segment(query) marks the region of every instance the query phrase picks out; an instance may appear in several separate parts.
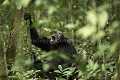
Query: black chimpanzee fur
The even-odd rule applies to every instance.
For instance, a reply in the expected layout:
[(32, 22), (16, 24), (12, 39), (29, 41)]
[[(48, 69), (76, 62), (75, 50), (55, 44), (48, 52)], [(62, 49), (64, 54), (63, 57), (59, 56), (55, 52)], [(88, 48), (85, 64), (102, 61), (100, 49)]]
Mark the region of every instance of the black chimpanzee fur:
[[(47, 52), (47, 51), (56, 50), (58, 51), (58, 54), (62, 52), (65, 53), (69, 54), (69, 56), (72, 60), (73, 59), (72, 55), (75, 54), (76, 54), (76, 50), (74, 46), (70, 43), (67, 41), (67, 37), (66, 39), (63, 34), (61, 32), (57, 32), (52, 35), (50, 39), (49, 39), (46, 37), (40, 35), (39, 36), (35, 27), (33, 27), (30, 13), (29, 14), (28, 12), (24, 14), (24, 18), (27, 22), (27, 19), (30, 23), (30, 34), (32, 42), (32, 44)], [(38, 62), (35, 58), (34, 65), (35, 65), (39, 62), (39, 60)], [(59, 65), (55, 65), (56, 67)], [(67, 62), (66, 63), (67, 65)]]

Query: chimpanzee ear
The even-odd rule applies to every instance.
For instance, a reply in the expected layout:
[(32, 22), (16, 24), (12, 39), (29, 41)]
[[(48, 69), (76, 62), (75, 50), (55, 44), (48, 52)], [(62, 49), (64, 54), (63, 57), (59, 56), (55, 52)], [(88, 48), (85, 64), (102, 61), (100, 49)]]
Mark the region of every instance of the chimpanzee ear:
[(61, 37), (62, 39), (66, 39), (64, 35), (61, 33)]

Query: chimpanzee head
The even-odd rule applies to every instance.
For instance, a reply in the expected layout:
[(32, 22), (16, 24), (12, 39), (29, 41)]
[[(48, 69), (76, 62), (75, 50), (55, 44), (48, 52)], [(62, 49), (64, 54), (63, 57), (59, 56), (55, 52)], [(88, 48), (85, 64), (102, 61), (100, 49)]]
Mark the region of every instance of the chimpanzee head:
[(51, 36), (50, 41), (50, 43), (54, 45), (66, 43), (67, 42), (67, 38), (65, 38), (63, 34), (60, 32), (56, 32)]

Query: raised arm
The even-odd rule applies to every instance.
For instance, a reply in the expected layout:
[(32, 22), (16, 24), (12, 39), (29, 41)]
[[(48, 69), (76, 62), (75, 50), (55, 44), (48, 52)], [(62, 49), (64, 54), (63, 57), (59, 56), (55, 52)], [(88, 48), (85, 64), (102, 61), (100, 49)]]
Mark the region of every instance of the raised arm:
[(24, 15), (24, 19), (27, 21), (28, 20), (30, 24), (29, 23), (30, 29), (30, 37), (31, 35), (32, 44), (40, 48), (45, 51), (49, 51), (50, 49), (50, 44), (49, 39), (43, 36), (38, 35), (36, 28), (34, 27), (32, 22), (30, 13), (26, 12)]

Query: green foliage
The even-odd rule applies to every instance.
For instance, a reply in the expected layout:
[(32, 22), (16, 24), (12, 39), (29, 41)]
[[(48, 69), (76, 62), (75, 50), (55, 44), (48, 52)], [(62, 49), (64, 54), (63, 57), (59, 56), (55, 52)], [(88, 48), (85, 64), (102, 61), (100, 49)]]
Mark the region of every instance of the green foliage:
[(70, 67), (63, 69), (61, 65), (59, 65), (58, 68), (60, 70), (56, 70), (53, 72), (56, 72), (59, 76), (60, 77), (67, 77), (65, 78), (69, 79), (69, 77), (77, 73), (79, 71), (75, 71), (76, 68), (74, 67)]
[(31, 0), (24, 0), (26, 1), (20, 0), (16, 0), (14, 1), (17, 6), (18, 9), (21, 9), (23, 7), (21, 6), (26, 7), (27, 7)]
[[(40, 72), (40, 70), (28, 70), (30, 71), (27, 71), (23, 72), (25, 71), (19, 72), (13, 72), (15, 73), (11, 76), (8, 77), (11, 79), (19, 79), (22, 80), (20, 79), (25, 80), (34, 80), (32, 79), (37, 80), (42, 80), (39, 78), (40, 79), (36, 78), (36, 74)], [(35, 78), (34, 79), (34, 77), (35, 77)]]
[[(87, 0), (33, 0), (4, 0), (0, 6), (0, 28), (3, 33), (3, 34), (5, 53), (8, 48), (8, 43), (9, 39), (10, 31), (13, 27), (14, 10), (13, 10), (16, 6), (20, 9), (25, 11), (28, 10), (33, 13), (32, 14), (32, 18), (35, 22), (33, 23), (34, 25), (37, 29), (38, 33), (42, 35), (47, 36), (51, 35), (54, 31), (59, 31), (63, 32), (66, 37), (68, 37), (68, 40), (71, 40), (76, 48), (78, 54), (74, 56), (75, 58), (74, 63), (76, 63), (74, 67), (73, 66), (69, 67), (65, 67), (61, 65), (58, 65), (58, 67), (54, 72), (59, 76), (55, 78), (57, 79), (55, 80), (66, 80), (72, 75), (76, 75), (76, 77), (74, 77), (80, 80), (114, 80), (117, 74), (118, 67), (120, 67), (119, 64), (120, 51), (119, 47), (120, 43), (120, 33), (119, 26), (120, 26), (119, 22), (119, 18), (120, 8), (119, 9), (120, 2), (119, 0), (115, 0), (111, 1), (107, 0), (95, 0), (96, 6), (92, 4), (94, 4), (94, 2)], [(18, 44), (17, 49), (18, 47), (17, 52), (18, 52), (16, 56), (15, 61), (12, 65), (12, 69), (9, 70), (9, 76), (11, 80), (42, 80), (44, 79), (40, 77), (38, 78), (35, 77), (43, 70), (43, 71), (48, 72), (51, 67), (51, 65), (49, 64), (52, 60), (61, 58), (67, 61), (71, 61), (68, 56), (64, 53), (57, 54), (57, 52), (55, 51), (48, 52), (44, 52), (38, 48), (37, 48), (31, 44), (28, 27), (24, 21), (23, 18), (21, 21), (22, 25), (20, 25), (20, 29), (19, 38), (18, 42), (15, 44)], [(37, 60), (39, 60), (43, 62), (43, 63), (41, 67), (42, 70), (38, 70), (34, 70), (34, 69), (30, 67), (32, 66), (31, 53), (35, 53), (36, 57), (37, 55)]]

